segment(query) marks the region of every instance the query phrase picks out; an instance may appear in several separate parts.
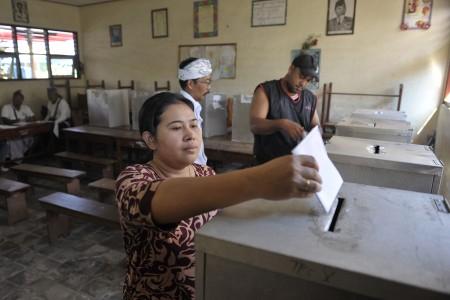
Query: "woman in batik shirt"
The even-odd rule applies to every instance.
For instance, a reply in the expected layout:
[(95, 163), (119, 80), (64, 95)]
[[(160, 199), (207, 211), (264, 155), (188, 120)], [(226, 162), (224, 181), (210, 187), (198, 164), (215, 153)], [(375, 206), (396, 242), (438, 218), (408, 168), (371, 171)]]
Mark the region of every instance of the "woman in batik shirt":
[(195, 299), (195, 258), (194, 235), (197, 230), (216, 215), (218, 209), (255, 198), (278, 200), (294, 197), (305, 197), (320, 190), (321, 179), (317, 172), (318, 168), (313, 158), (308, 156), (285, 156), (256, 167), (214, 176), (214, 172), (210, 167), (193, 163), (197, 157), (202, 141), (201, 132), (194, 114), (192, 103), (181, 96), (170, 93), (160, 93), (148, 99), (142, 107), (139, 116), (139, 125), (143, 140), (153, 153), (153, 159), (146, 164), (133, 165), (124, 169), (117, 179), (116, 188), (116, 195), (128, 264), (124, 287), (124, 299)]

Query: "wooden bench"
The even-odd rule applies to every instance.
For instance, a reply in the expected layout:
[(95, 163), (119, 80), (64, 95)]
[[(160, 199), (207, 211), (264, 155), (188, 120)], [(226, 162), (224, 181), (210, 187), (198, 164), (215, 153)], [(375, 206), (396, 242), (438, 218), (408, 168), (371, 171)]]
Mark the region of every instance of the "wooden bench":
[(6, 207), (8, 214), (8, 224), (10, 225), (15, 223), (28, 217), (28, 213), (26, 199), (26, 192), (31, 186), (17, 181), (11, 180), (4, 178), (0, 178), (0, 195), (4, 196), (6, 200)]
[(80, 188), (80, 184), (79, 177), (85, 175), (84, 171), (65, 169), (45, 166), (29, 164), (21, 164), (9, 168), (16, 173), (18, 178), (22, 181), (26, 181), (28, 176), (43, 177), (54, 180), (60, 181), (66, 184), (66, 192), (73, 194), (79, 194)]
[(99, 201), (104, 202), (111, 194), (115, 194), (115, 183), (116, 183), (115, 179), (107, 178), (102, 178), (100, 179), (95, 181), (88, 184), (89, 187), (97, 191), (98, 193), (98, 197)]
[(71, 162), (75, 161), (79, 162), (83, 164), (89, 164), (102, 167), (102, 173), (104, 178), (113, 178), (114, 168), (115, 163), (118, 161), (111, 159), (94, 157), (89, 155), (70, 152), (64, 151), (66, 152), (61, 152), (53, 154), (60, 159), (66, 161), (71, 161)]
[(104, 226), (108, 226), (116, 229), (120, 229), (118, 210), (116, 206), (102, 203), (92, 200), (60, 192), (56, 192), (39, 199), (42, 208), (46, 209), (47, 219), (47, 226), (50, 242), (52, 243), (56, 241), (58, 237), (68, 235), (70, 231), (70, 220), (69, 216), (86, 220)]

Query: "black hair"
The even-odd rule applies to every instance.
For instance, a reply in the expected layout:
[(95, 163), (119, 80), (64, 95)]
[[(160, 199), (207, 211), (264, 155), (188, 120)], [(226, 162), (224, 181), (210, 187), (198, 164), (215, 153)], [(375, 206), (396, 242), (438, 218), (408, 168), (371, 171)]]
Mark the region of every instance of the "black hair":
[(13, 94), (13, 99), (18, 96), (22, 96), (20, 97), (24, 98), (24, 96), (21, 90), (19, 89), (20, 90), (16, 90)]
[[(179, 65), (179, 69), (182, 69), (194, 61), (200, 59), (195, 57), (194, 57), (190, 57), (182, 61)], [(179, 80), (180, 87), (184, 90), (187, 86), (188, 80)], [(193, 79), (193, 80), (195, 83), (197, 79)]]
[(181, 95), (168, 92), (163, 92), (154, 95), (146, 100), (142, 106), (139, 112), (139, 129), (141, 134), (146, 131), (153, 135), (156, 135), (156, 130), (159, 124), (161, 119), (161, 115), (165, 112), (169, 105), (184, 103), (194, 112), (194, 107), (192, 102)]
[(341, 6), (347, 7), (346, 6), (345, 0), (338, 0), (337, 2), (336, 0), (335, 7), (336, 10), (336, 7)]

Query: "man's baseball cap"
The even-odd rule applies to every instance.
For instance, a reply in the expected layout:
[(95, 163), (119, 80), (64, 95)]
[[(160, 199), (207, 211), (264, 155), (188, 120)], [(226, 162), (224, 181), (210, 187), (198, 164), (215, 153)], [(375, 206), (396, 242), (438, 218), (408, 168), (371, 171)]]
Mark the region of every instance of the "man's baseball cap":
[(313, 56), (308, 54), (300, 54), (292, 61), (292, 65), (299, 68), (300, 71), (303, 76), (307, 76), (310, 77), (315, 80), (318, 81), (318, 67), (315, 61)]

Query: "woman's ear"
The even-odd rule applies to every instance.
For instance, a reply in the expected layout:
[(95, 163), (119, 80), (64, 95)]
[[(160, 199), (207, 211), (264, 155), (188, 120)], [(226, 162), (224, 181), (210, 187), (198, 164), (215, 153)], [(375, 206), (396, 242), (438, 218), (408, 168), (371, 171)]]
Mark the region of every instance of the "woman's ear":
[(146, 131), (142, 133), (142, 138), (146, 145), (153, 151), (157, 150), (156, 149), (156, 142), (154, 137), (150, 132)]

